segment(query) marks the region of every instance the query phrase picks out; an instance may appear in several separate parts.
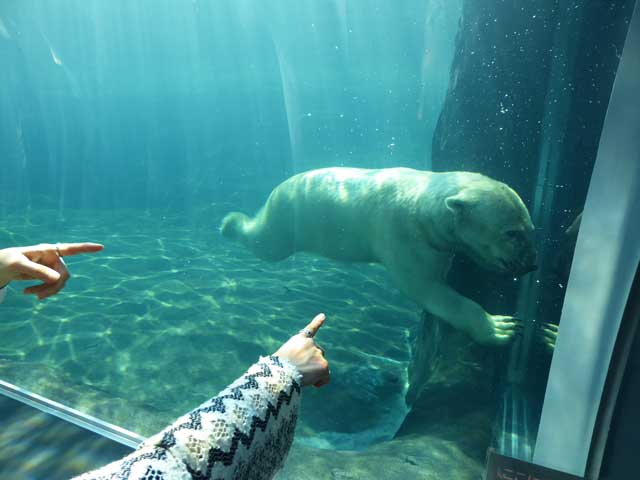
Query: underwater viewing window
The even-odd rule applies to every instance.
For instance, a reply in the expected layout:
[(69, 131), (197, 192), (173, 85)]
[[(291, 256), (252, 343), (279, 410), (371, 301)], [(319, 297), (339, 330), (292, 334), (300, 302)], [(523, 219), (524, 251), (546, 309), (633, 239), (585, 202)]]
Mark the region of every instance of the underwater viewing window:
[(0, 423), (2, 427), (0, 438), (0, 478), (15, 479), (67, 479), (87, 471), (92, 470), (129, 454), (132, 448), (110, 438), (107, 429), (102, 429), (96, 434), (96, 425), (103, 423), (94, 418), (91, 425), (78, 426), (78, 418), (86, 420), (87, 416), (46, 400), (11, 387), (2, 382), (0, 386)]
[(637, 94), (640, 23), (636, 2), (420, 0), (283, 0), (275, 3), (240, 0), (161, 2), (149, 0), (0, 2), (0, 249), (44, 243), (93, 241), (106, 245), (103, 252), (66, 258), (71, 277), (62, 292), (41, 301), (20, 291), (33, 283), (11, 282), (0, 308), (0, 393), (131, 447), (222, 390), (261, 356), (270, 354), (321, 311), (328, 317), (317, 337), (331, 367), (331, 383), (303, 392), (295, 440), (279, 479), (478, 479), (484, 475), (488, 451), (589, 479), (599, 471), (612, 410), (611, 366), (627, 328), (623, 316), (640, 256), (636, 207), (640, 202), (640, 172)]

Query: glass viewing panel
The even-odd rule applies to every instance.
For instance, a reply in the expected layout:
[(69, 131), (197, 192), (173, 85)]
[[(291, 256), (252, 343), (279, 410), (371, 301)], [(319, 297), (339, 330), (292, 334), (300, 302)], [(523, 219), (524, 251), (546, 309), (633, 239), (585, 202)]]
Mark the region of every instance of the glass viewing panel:
[[(0, 248), (47, 242), (95, 241), (106, 245), (103, 253), (67, 258), (72, 277), (63, 292), (42, 302), (20, 293), (25, 284), (12, 283), (0, 312), (0, 379), (146, 436), (223, 389), (262, 354), (270, 353), (320, 311), (329, 317), (317, 338), (331, 364), (332, 382), (322, 389), (305, 392), (295, 444), (284, 471), (293, 478), (310, 478), (309, 459), (318, 478), (479, 478), (488, 447), (527, 460), (531, 457), (572, 254), (605, 112), (634, 2), (491, 2), (429, 0), (396, 2), (361, 0), (255, 2), (232, 0), (179, 2), (66, 0), (2, 2), (0, 15)], [(285, 185), (250, 230), (240, 214), (230, 218), (221, 236), (220, 223), (232, 211), (255, 215), (274, 188), (294, 174), (327, 167), (417, 170), (326, 170)], [(481, 173), (430, 176), (420, 171)]]

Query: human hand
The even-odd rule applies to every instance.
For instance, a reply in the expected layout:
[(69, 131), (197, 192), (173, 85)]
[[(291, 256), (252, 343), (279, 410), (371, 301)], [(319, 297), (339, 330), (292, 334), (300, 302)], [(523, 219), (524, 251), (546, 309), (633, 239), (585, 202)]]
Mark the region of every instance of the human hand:
[(286, 360), (293, 364), (302, 375), (302, 386), (314, 385), (317, 388), (329, 383), (330, 377), (329, 365), (324, 356), (324, 350), (316, 344), (313, 338), (326, 319), (325, 315), (321, 313), (315, 316), (313, 320), (299, 333), (290, 338), (286, 343), (282, 345), (274, 355)]
[(41, 280), (43, 283), (24, 289), (24, 293), (37, 295), (40, 300), (55, 294), (64, 287), (70, 275), (62, 257), (99, 251), (103, 249), (103, 245), (92, 243), (67, 243), (63, 244), (42, 244), (24, 247), (8, 248), (0, 250), (0, 287), (14, 280)]

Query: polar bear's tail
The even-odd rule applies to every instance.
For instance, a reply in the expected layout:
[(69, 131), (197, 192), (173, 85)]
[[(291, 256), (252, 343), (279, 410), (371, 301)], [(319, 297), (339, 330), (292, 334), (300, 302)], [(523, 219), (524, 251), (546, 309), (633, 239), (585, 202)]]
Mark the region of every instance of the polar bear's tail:
[(234, 240), (244, 240), (247, 227), (250, 221), (249, 217), (243, 213), (239, 212), (231, 212), (225, 216), (221, 224), (220, 231), (224, 237)]

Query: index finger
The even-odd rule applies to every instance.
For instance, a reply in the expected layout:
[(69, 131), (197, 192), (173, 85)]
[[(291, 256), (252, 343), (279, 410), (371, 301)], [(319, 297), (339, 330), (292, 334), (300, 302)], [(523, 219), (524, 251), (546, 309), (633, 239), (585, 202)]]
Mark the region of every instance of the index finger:
[(103, 250), (104, 246), (101, 244), (86, 242), (82, 243), (60, 243), (55, 245), (61, 257), (62, 256), (69, 256), (86, 253), (90, 253), (97, 252)]
[(315, 335), (321, 326), (322, 326), (326, 319), (326, 317), (324, 313), (319, 313), (321, 314), (316, 315), (313, 319), (303, 330), (309, 330), (311, 333), (311, 337), (315, 336)]

